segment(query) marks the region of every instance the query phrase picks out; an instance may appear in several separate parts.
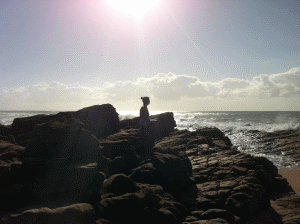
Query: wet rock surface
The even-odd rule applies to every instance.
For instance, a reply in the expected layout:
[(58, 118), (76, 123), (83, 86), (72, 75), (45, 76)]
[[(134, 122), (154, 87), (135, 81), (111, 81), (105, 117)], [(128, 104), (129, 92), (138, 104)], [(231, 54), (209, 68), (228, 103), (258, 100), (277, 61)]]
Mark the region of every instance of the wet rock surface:
[(77, 112), (68, 112), (57, 115), (36, 116), (15, 121), (11, 129), (2, 128), (7, 134), (15, 133), (17, 143), (26, 144), (26, 148), (8, 141), (0, 141), (0, 188), (1, 204), (0, 223), (19, 223), (28, 220), (39, 220), (38, 223), (75, 223), (79, 220), (83, 223), (162, 223), (166, 224), (191, 223), (295, 223), (299, 213), (299, 197), (293, 194), (293, 190), (287, 181), (279, 175), (276, 167), (264, 157), (256, 157), (234, 150), (230, 141), (219, 129), (213, 128), (200, 129), (193, 132), (173, 130), (176, 125), (172, 112), (154, 116), (157, 122), (152, 136), (146, 135), (138, 129), (137, 118), (120, 122), (116, 118), (117, 114), (111, 105), (101, 105), (82, 109)]

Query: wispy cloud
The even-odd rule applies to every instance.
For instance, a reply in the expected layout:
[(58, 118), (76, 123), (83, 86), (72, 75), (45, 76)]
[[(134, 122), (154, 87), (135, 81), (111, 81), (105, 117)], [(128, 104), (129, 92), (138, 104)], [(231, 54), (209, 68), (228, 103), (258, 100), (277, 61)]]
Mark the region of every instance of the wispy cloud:
[(63, 110), (68, 109), (76, 109), (94, 104), (109, 103), (120, 105), (123, 104), (122, 108), (133, 104), (137, 102), (141, 96), (149, 96), (154, 100), (169, 103), (173, 101), (178, 101), (185, 105), (184, 101), (201, 99), (228, 100), (235, 100), (260, 99), (283, 98), (300, 97), (300, 67), (289, 70), (285, 73), (275, 74), (263, 74), (252, 79), (248, 80), (229, 78), (216, 82), (203, 82), (196, 77), (185, 75), (177, 75), (172, 73), (164, 74), (158, 74), (150, 78), (140, 78), (135, 80), (123, 81), (112, 83), (106, 83), (100, 88), (92, 88), (83, 86), (79, 84), (64, 84), (57, 82), (45, 83), (41, 83), (31, 86), (24, 87), (16, 89), (12, 88), (1, 88), (1, 109), (32, 109), (36, 108), (41, 109), (59, 109)]

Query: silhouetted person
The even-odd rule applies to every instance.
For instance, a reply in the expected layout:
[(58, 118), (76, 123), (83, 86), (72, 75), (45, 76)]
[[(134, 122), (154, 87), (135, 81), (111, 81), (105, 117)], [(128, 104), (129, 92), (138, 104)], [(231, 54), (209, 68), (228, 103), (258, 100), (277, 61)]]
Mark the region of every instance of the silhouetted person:
[(150, 103), (150, 101), (149, 97), (141, 97), (141, 98), (143, 102), (143, 107), (141, 107), (140, 112), (140, 127), (142, 131), (145, 131), (147, 124), (148, 126), (150, 121), (149, 116), (149, 112), (147, 107)]
[(153, 125), (150, 121), (148, 108), (146, 107), (150, 104), (150, 100), (149, 97), (141, 97), (141, 98), (143, 102), (143, 107), (141, 107), (140, 112), (140, 127), (143, 140), (143, 148), (141, 152), (142, 159), (151, 159), (153, 155), (154, 137), (153, 129)]

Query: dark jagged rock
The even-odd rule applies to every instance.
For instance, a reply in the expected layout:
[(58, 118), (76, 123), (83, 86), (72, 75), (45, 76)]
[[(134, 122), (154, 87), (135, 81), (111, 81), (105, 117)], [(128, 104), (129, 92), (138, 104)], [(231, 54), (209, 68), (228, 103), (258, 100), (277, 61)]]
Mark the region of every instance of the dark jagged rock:
[(119, 121), (118, 114), (115, 109), (111, 104), (105, 104), (101, 105), (97, 105), (85, 108), (79, 110), (74, 113), (74, 117), (78, 119), (86, 125), (87, 129), (88, 130), (98, 138), (102, 138), (106, 137), (111, 134), (113, 134), (119, 131)]
[[(164, 136), (166, 136), (171, 132), (173, 131), (174, 127), (176, 127), (176, 123), (174, 119), (173, 114), (172, 112), (166, 112), (168, 113), (164, 113), (156, 115), (150, 116), (150, 119), (156, 120), (153, 132), (155, 133), (156, 137), (160, 138)], [(139, 123), (140, 119), (141, 118), (137, 117), (136, 118), (124, 120), (120, 121), (120, 128), (125, 130), (132, 129), (138, 129), (140, 128)]]
[(89, 107), (84, 108), (75, 112), (61, 112), (57, 114), (53, 115), (46, 115), (42, 114), (29, 117), (15, 118), (11, 126), (12, 132), (15, 138), (17, 143), (21, 145), (26, 147), (33, 133), (32, 133), (36, 125), (45, 123), (50, 121), (54, 119), (66, 119), (75, 118), (79, 120), (85, 124), (85, 128), (98, 138), (103, 138), (111, 134), (115, 133), (119, 131), (119, 121), (118, 114), (113, 106), (109, 104), (105, 104), (101, 105), (96, 105)]

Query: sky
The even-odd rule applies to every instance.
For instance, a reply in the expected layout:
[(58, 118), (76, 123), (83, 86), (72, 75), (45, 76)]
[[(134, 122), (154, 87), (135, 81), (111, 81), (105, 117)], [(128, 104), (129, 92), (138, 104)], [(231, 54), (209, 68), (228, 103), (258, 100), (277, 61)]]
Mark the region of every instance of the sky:
[(275, 110), (288, 111), (293, 110), (300, 111), (300, 0), (294, 0), (170, 0), (156, 0), (156, 5), (146, 7), (139, 2), (149, 3), (154, 1), (121, 0), (114, 5), (108, 0), (0, 0), (0, 110), (76, 110), (96, 104), (110, 103), (118, 110), (138, 111), (142, 105), (141, 96), (149, 96), (151, 100), (148, 110), (159, 111), (270, 111)]

